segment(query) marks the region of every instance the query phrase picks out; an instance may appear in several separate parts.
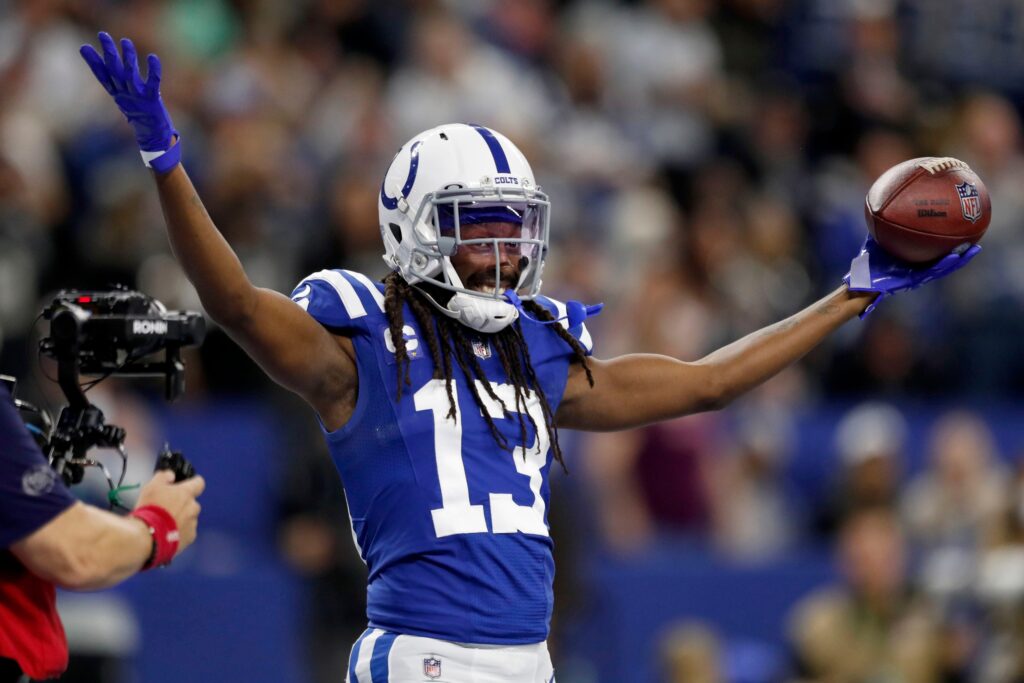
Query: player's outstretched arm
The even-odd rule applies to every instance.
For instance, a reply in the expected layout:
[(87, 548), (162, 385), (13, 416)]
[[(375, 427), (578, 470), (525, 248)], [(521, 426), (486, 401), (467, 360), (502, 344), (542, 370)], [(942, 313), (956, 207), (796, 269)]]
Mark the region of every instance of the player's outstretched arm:
[(884, 297), (915, 288), (959, 270), (978, 254), (980, 246), (963, 245), (931, 265), (916, 265), (902, 262), (881, 250), (869, 237), (860, 252), (853, 260), (843, 286), (804, 310), (780, 322), (749, 335), (693, 363), (652, 355), (629, 355), (606, 361), (595, 360), (590, 363), (595, 385), (591, 387), (581, 366), (571, 366), (565, 392), (556, 416), (557, 426), (597, 431), (624, 429), (698, 412), (718, 409), (765, 381), (802, 357), (832, 332), (856, 315), (865, 315)]
[(563, 399), (556, 414), (557, 426), (592, 431), (609, 431), (632, 428), (653, 422), (720, 408), (782, 370), (803, 356), (844, 323), (864, 311), (874, 297), (873, 293), (850, 292), (843, 286), (800, 312), (780, 322), (753, 333), (695, 362), (686, 362), (664, 356), (645, 354), (631, 354), (608, 360), (590, 360), (595, 385), (591, 388), (580, 365), (572, 365)]
[(236, 255), (213, 223), (180, 162), (181, 141), (160, 98), (161, 65), (156, 55), (148, 55), (148, 80), (141, 79), (136, 51), (130, 40), (121, 39), (121, 54), (109, 34), (99, 33), (102, 56), (90, 44), (82, 47), (81, 54), (97, 79), (109, 93), (134, 130), (144, 163), (153, 169), (172, 249), (199, 295), (207, 313), (227, 331), (274, 380), (306, 398), (329, 424), (337, 425), (347, 417), (336, 398), (354, 394), (356, 378), (353, 350), (347, 340), (335, 338), (290, 300), (277, 292), (255, 287), (247, 277)]

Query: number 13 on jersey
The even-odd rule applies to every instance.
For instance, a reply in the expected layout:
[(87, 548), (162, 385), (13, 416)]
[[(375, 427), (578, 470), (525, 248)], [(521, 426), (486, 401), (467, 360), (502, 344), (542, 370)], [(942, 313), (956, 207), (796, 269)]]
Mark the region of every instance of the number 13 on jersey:
[[(462, 449), (462, 414), (456, 400), (456, 421), (446, 417), (450, 406), (444, 380), (434, 378), (414, 394), (416, 411), (432, 411), (434, 427), (434, 447), (443, 507), (431, 510), (435, 531), (438, 537), (472, 533), (488, 533), (484, 505), (471, 505)], [(510, 463), (520, 475), (528, 477), (534, 503), (528, 506), (515, 504), (511, 493), (497, 492), (488, 493), (492, 533), (525, 533), (548, 536), (548, 530), (544, 520), (545, 506), (541, 491), (543, 480), (542, 471), (550, 444), (541, 407), (535, 392), (530, 391), (527, 400), (527, 411), (537, 428), (535, 444), (518, 446), (513, 449)], [(492, 419), (505, 418), (503, 407), (488, 395), (482, 383), (477, 381), (477, 391)], [(512, 385), (492, 383), (491, 389), (511, 411), (516, 408), (515, 389)], [(507, 453), (501, 452), (494, 457), (510, 457)], [(453, 386), (453, 395), (458, 395)]]

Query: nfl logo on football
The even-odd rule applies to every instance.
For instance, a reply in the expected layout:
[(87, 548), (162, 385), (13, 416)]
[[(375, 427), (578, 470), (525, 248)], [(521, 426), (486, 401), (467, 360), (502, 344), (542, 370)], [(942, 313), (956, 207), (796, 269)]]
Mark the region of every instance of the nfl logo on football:
[(431, 679), (438, 679), (441, 675), (441, 662), (439, 659), (431, 657), (423, 660), (424, 672), (425, 676)]
[(962, 205), (962, 213), (965, 219), (973, 223), (977, 221), (982, 215), (981, 201), (976, 186), (965, 181), (965, 182), (955, 186)]

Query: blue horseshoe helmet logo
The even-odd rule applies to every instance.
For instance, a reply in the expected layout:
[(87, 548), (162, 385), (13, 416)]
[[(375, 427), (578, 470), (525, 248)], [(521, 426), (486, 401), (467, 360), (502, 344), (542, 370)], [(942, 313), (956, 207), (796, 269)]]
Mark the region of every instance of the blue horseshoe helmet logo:
[[(418, 150), (423, 141), (417, 141), (412, 146), (410, 152), (410, 168), (404, 185), (401, 191), (401, 197), (407, 197), (413, 186), (417, 175), (419, 159), (418, 156)], [(393, 198), (387, 195), (383, 181), (380, 192), (381, 201), (386, 208), (390, 210), (398, 208), (399, 198)]]

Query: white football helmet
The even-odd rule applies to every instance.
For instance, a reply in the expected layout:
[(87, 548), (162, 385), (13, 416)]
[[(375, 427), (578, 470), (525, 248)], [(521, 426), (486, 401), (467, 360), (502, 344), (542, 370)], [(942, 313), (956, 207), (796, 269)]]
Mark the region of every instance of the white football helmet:
[[(498, 332), (516, 320), (520, 312), (505, 298), (501, 280), (499, 252), (502, 244), (519, 252), (519, 278), (513, 289), (521, 299), (532, 299), (540, 293), (542, 272), (549, 240), (549, 200), (535, 182), (529, 163), (519, 149), (501, 134), (480, 125), (445, 124), (419, 134), (403, 146), (393, 160), (382, 183), (378, 204), (380, 225), (385, 248), (384, 261), (411, 285), (430, 284), (453, 293), (447, 301), (438, 301), (428, 288), (418, 287), (441, 312), (480, 332)], [(467, 289), (449, 260), (462, 245), (480, 249), (482, 244), (494, 249), (496, 266), (493, 288)], [(462, 226), (495, 222), (519, 224), (518, 236), (462, 239)]]

